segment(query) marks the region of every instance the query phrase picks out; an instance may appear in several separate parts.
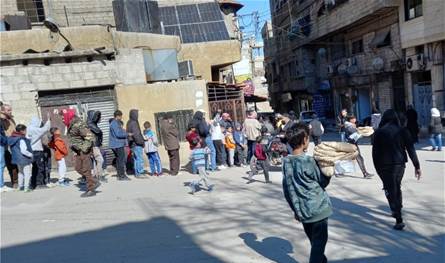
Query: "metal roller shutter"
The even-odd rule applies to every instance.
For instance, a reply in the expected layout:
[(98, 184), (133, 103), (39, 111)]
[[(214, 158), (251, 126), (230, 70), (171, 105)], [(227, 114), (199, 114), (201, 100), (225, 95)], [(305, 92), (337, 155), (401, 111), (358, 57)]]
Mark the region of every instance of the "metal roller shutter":
[[(60, 111), (61, 109), (69, 107), (75, 107), (81, 110), (86, 115), (87, 110), (96, 110), (101, 111), (102, 117), (99, 126), (102, 130), (104, 135), (102, 148), (105, 150), (105, 157), (107, 165), (111, 164), (114, 158), (112, 151), (108, 149), (109, 137), (109, 119), (113, 117), (114, 111), (116, 110), (115, 95), (113, 87), (98, 87), (94, 88), (90, 88), (70, 90), (47, 91), (39, 92), (39, 96), (38, 101), (41, 108), (42, 117), (45, 121), (47, 114), (50, 114), (52, 121), (52, 126), (60, 128), (64, 135), (62, 137), (68, 142), (66, 139), (66, 128), (63, 123), (61, 117), (56, 114), (56, 110)], [(68, 166), (73, 166), (72, 153), (66, 159)]]
[(109, 120), (114, 117), (114, 112), (116, 109), (116, 105), (114, 101), (103, 101), (99, 102), (90, 102), (86, 104), (87, 109), (90, 110), (101, 111), (101, 119), (98, 125), (101, 130), (102, 130), (103, 134), (103, 145), (102, 147), (105, 151), (105, 157), (107, 165), (111, 164), (114, 157), (113, 152), (108, 148), (109, 144)]

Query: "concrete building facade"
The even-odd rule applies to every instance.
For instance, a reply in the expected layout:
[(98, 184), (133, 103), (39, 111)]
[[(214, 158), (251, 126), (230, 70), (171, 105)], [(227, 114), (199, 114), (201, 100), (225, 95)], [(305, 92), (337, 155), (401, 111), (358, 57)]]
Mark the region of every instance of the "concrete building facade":
[[(63, 107), (74, 107), (84, 113), (88, 110), (101, 110), (103, 118), (100, 124), (105, 132), (108, 132), (108, 121), (115, 109), (120, 108), (127, 114), (129, 109), (138, 108), (141, 112), (140, 123), (148, 119), (157, 130), (159, 119), (168, 112), (173, 113), (179, 127), (181, 134), (185, 134), (186, 126), (195, 110), (204, 110), (210, 114), (207, 82), (222, 82), (221, 72), (231, 69), (231, 65), (240, 60), (240, 42), (235, 38), (227, 40), (183, 44), (178, 36), (143, 33), (120, 32), (113, 29), (114, 21), (112, 1), (87, 1), (41, 0), (45, 17), (51, 17), (61, 26), (60, 30), (70, 43), (64, 40), (60, 34), (51, 32), (42, 26), (42, 21), (32, 21), (43, 17), (31, 17), (29, 10), (22, 10), (22, 0), (2, 0), (1, 15), (13, 14), (26, 15), (32, 22), (32, 30), (9, 31), (0, 33), (0, 82), (0, 101), (12, 105), (16, 122), (27, 124), (32, 116), (40, 116), (45, 120), (48, 113), (56, 120), (54, 125), (64, 128), (59, 116), (53, 116)], [(168, 51), (173, 62), (172, 66), (178, 66), (178, 62), (190, 60), (193, 64), (193, 78), (198, 79), (180, 81), (178, 77), (166, 80), (153, 79), (148, 70), (148, 58), (155, 58), (154, 54)], [(235, 3), (221, 5), (221, 12), (228, 10), (229, 16), (235, 13), (230, 8)], [(191, 3), (184, 1), (159, 1), (161, 5)], [(156, 66), (165, 67), (164, 62), (165, 56), (160, 56), (154, 62)], [(182, 142), (181, 156), (185, 157), (189, 151)], [(40, 1), (30, 1), (30, 6), (39, 7), (41, 12)], [(107, 145), (107, 134), (105, 134), (105, 150)], [(169, 68), (161, 68), (161, 71), (169, 71)], [(188, 162), (188, 158), (183, 158), (184, 163)], [(128, 92), (135, 92), (132, 97)], [(67, 50), (68, 44), (72, 46)]]
[(406, 97), (407, 104), (412, 104), (419, 114), (419, 122), (424, 128), (429, 124), (430, 114), (430, 107), (437, 107), (441, 112), (442, 116), (445, 116), (445, 80), (444, 82), (445, 70), (444, 64), (445, 58), (445, 2), (441, 1), (402, 1), (399, 10), (399, 18), (401, 38), (401, 44), (403, 49), (405, 73), (404, 72)]
[(263, 34), (265, 41), (266, 72), (272, 104), (275, 110), (285, 112), (291, 110), (298, 112), (314, 109), (320, 117), (332, 118), (343, 108), (356, 115), (361, 122), (370, 115), (373, 110), (385, 110), (389, 108), (405, 109), (402, 61), (403, 57), (401, 46), (398, 18), (399, 1), (384, 0), (372, 1), (294, 1), (279, 0), (271, 2), (272, 23), (264, 25)]

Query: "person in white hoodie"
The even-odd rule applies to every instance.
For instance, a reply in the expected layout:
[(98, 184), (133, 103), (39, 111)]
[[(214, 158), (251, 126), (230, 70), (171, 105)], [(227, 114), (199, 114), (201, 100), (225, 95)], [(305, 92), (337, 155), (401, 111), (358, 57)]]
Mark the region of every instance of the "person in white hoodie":
[(27, 137), (31, 142), (31, 146), (33, 153), (33, 167), (32, 171), (31, 184), (32, 188), (47, 188), (50, 182), (46, 182), (46, 167), (48, 162), (46, 160), (42, 143), (42, 138), (45, 134), (49, 132), (51, 125), (49, 115), (45, 124), (41, 126), (42, 121), (36, 116), (32, 117), (31, 121), (27, 129)]
[(441, 122), (441, 118), (440, 111), (436, 108), (432, 108), (431, 111), (431, 120), (429, 126), (430, 140), (432, 148), (432, 151), (436, 150), (441, 152), (442, 148), (442, 135), (443, 127)]

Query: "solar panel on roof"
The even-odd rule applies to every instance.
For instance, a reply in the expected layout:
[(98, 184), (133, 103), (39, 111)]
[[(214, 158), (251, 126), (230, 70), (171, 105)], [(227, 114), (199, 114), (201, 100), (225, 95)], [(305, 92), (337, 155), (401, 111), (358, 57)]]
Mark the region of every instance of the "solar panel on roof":
[(197, 6), (195, 5), (181, 5), (176, 7), (179, 19), (180, 24), (196, 23), (200, 22), (200, 20)]
[(175, 25), (179, 24), (177, 20), (176, 11), (175, 7), (173, 6), (171, 7), (165, 7), (159, 8), (160, 12), (159, 12), (161, 20), (161, 22), (162, 20), (164, 25)]
[(179, 28), (180, 27), (176, 25), (174, 26), (165, 26), (164, 28), (166, 36), (167, 35), (172, 35), (181, 36)]
[(164, 33), (168, 35), (178, 35), (183, 43), (205, 42), (210, 41), (226, 40), (230, 39), (224, 20), (223, 16), (220, 10), (218, 3), (214, 2), (208, 3), (160, 7), (160, 20), (163, 21), (164, 29)]
[(201, 3), (203, 4), (198, 4), (199, 11), (200, 13), (201, 19), (203, 22), (212, 21), (216, 21), (223, 20), (223, 19), (219, 6), (213, 3)]

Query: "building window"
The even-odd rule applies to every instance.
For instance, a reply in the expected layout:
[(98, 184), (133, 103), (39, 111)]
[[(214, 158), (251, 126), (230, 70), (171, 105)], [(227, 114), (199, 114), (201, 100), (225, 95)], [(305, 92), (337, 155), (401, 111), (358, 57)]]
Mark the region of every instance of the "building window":
[(386, 34), (386, 35), (383, 40), (379, 43), (377, 44), (377, 48), (379, 48), (389, 46), (391, 45), (391, 33), (389, 30)]
[(422, 0), (404, 0), (405, 14), (405, 21), (406, 21), (419, 17), (423, 15), (422, 4)]
[(157, 135), (159, 143), (163, 144), (162, 140), (161, 131), (161, 124), (163, 120), (166, 115), (170, 115), (172, 117), (173, 121), (178, 129), (179, 133), (179, 140), (182, 141), (186, 141), (185, 137), (187, 132), (187, 127), (193, 116), (193, 110), (179, 110), (177, 111), (163, 112), (155, 113), (155, 118)]
[(354, 55), (360, 53), (364, 52), (363, 51), (363, 40), (361, 39), (357, 40), (352, 42), (351, 54)]
[(420, 46), (416, 46), (415, 49), (415, 53), (416, 55), (420, 54), (424, 54), (424, 45), (418, 45)]
[(17, 0), (17, 9), (20, 11), (24, 11), (26, 15), (30, 20), (33, 23), (43, 22), (45, 19), (44, 7), (42, 1), (43, 0)]

